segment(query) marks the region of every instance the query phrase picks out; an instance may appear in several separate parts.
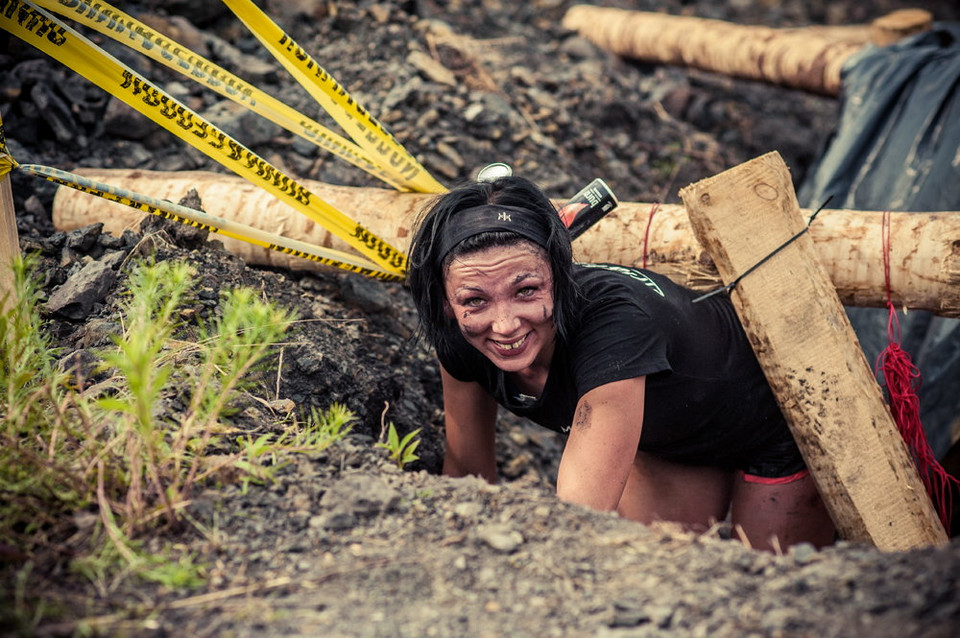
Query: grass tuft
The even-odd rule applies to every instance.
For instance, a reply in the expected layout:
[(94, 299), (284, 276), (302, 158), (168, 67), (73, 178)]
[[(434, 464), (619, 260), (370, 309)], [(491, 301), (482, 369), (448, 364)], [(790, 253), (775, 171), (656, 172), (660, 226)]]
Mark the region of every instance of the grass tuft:
[[(4, 588), (19, 601), (8, 620), (21, 627), (34, 627), (46, 612), (40, 603), (27, 604), (28, 583), (54, 569), (58, 561), (88, 578), (102, 596), (133, 575), (177, 590), (202, 586), (205, 567), (172, 545), (159, 552), (147, 552), (142, 539), (150, 531), (177, 529), (187, 524), (203, 527), (186, 512), (190, 499), (199, 486), (231, 476), (244, 487), (269, 482), (287, 454), (319, 451), (346, 435), (355, 421), (354, 413), (338, 403), (323, 411), (312, 409), (304, 422), (264, 428), (268, 434), (243, 434), (229, 421), (240, 398), (253, 387), (295, 316), (265, 301), (248, 288), (224, 292), (214, 318), (201, 326), (180, 325), (196, 282), (189, 266), (175, 262), (143, 263), (134, 268), (123, 292), (119, 321), (123, 328), (112, 346), (99, 352), (95, 367), (98, 383), (90, 384), (57, 366), (57, 354), (39, 311), (40, 290), (27, 259), (16, 263), (12, 304), (0, 316), (0, 550), (22, 564), (16, 582)], [(45, 557), (45, 568), (30, 558)]]

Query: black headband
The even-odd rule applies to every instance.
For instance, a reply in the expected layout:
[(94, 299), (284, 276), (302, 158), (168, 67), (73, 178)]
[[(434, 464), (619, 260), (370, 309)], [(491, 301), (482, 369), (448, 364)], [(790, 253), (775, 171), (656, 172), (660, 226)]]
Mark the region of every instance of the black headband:
[(464, 240), (482, 233), (496, 231), (512, 232), (532, 241), (541, 247), (546, 248), (550, 230), (539, 215), (527, 209), (517, 207), (492, 204), (487, 204), (462, 210), (452, 216), (441, 232), (439, 257), (442, 262), (455, 246)]

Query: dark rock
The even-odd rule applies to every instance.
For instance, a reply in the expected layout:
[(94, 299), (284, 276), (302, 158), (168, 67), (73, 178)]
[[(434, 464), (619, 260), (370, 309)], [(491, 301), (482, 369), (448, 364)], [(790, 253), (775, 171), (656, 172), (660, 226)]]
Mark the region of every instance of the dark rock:
[(92, 261), (68, 278), (66, 282), (52, 293), (45, 306), (45, 310), (50, 313), (65, 317), (72, 320), (82, 320), (89, 314), (94, 304), (103, 300), (106, 295), (116, 282), (116, 273), (108, 266), (98, 261)]
[(98, 367), (101, 361), (100, 357), (90, 350), (85, 348), (81, 348), (70, 352), (59, 361), (58, 365), (61, 370), (71, 376), (74, 383), (80, 387), (102, 375), (98, 372)]
[(69, 232), (66, 237), (65, 246), (70, 249), (80, 253), (84, 254), (90, 251), (92, 247), (96, 245), (104, 224), (99, 222)]
[(362, 276), (346, 275), (341, 280), (340, 292), (345, 301), (365, 312), (372, 313), (379, 313), (388, 310), (394, 302), (385, 289), (382, 283), (376, 280)]
[(27, 214), (36, 217), (46, 217), (47, 211), (41, 200), (36, 194), (31, 194), (24, 202), (23, 210)]
[(118, 250), (124, 248), (124, 242), (122, 238), (108, 233), (100, 234), (99, 241), (101, 247), (107, 250)]
[[(154, 232), (162, 230), (171, 240), (175, 245), (188, 249), (196, 249), (205, 245), (209, 236), (209, 231), (199, 227), (167, 219), (157, 216), (151, 216), (141, 221), (141, 233)], [(178, 204), (185, 207), (203, 212), (202, 204), (196, 189), (191, 188)]]
[(35, 84), (30, 91), (30, 96), (42, 115), (44, 120), (52, 129), (58, 142), (75, 144), (85, 146), (85, 141), (80, 136), (80, 132), (67, 103), (44, 84)]
[(22, 81), (13, 73), (0, 73), (0, 103), (14, 102), (19, 98), (22, 92)]
[(15, 66), (13, 73), (22, 83), (32, 85), (45, 82), (49, 82), (53, 83), (53, 77), (56, 72), (52, 70), (48, 59), (44, 57), (25, 60)]
[(388, 487), (379, 479), (373, 476), (363, 474), (347, 475), (326, 491), (320, 501), (321, 508), (343, 510), (359, 516), (365, 516), (376, 515), (394, 510), (400, 503), (400, 493)]
[(277, 125), (231, 100), (224, 99), (203, 112), (203, 116), (218, 128), (249, 148), (253, 148), (270, 141), (280, 133), (282, 129)]
[(103, 252), (99, 259), (103, 264), (115, 270), (119, 269), (119, 268), (126, 259), (128, 255), (128, 251), (124, 250), (111, 250)]
[(600, 56), (600, 50), (591, 42), (579, 36), (574, 36), (564, 40), (560, 47), (560, 51), (574, 60), (584, 60)]
[(293, 356), (298, 369), (306, 375), (314, 375), (320, 370), (323, 363), (324, 356), (322, 351), (314, 345), (306, 344), (297, 349)]
[(131, 248), (137, 244), (140, 241), (141, 237), (140, 235), (129, 229), (125, 229), (121, 236), (121, 240), (124, 248)]
[(114, 145), (115, 149), (115, 154), (105, 160), (104, 165), (108, 168), (151, 168), (155, 158), (154, 154), (147, 149), (142, 143), (136, 141), (122, 140), (117, 140)]
[(40, 245), (44, 253), (48, 255), (58, 255), (66, 242), (67, 236), (66, 232), (62, 231), (56, 231), (56, 232), (40, 240)]
[(82, 335), (80, 339), (80, 345), (85, 348), (104, 346), (111, 344), (113, 340), (113, 337), (122, 335), (123, 327), (120, 323), (111, 319), (98, 319), (93, 319), (86, 323), (82, 330)]
[(337, 509), (311, 518), (308, 524), (310, 528), (321, 528), (333, 531), (342, 531), (350, 529), (356, 526), (357, 522), (357, 518), (352, 512), (341, 509)]
[(130, 140), (141, 140), (154, 132), (157, 126), (154, 122), (122, 101), (116, 98), (111, 98), (108, 103), (103, 118), (104, 126), (113, 135), (120, 138)]
[(248, 81), (258, 85), (270, 80), (276, 75), (277, 67), (273, 64), (262, 60), (257, 57), (245, 53), (238, 48), (213, 34), (208, 33), (206, 41), (207, 46), (211, 53), (211, 58), (234, 72)]

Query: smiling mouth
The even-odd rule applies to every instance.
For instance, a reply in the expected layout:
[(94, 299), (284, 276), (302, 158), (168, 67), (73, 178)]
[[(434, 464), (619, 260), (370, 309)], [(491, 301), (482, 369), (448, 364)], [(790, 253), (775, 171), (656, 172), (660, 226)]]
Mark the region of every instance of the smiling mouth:
[(529, 335), (525, 335), (514, 341), (506, 343), (498, 341), (493, 341), (500, 349), (505, 350), (513, 350), (518, 348), (522, 346), (525, 342), (528, 336)]

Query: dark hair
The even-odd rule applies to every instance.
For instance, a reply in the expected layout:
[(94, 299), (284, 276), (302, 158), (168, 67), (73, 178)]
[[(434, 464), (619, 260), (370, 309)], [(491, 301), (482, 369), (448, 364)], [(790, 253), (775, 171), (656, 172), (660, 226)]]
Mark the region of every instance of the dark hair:
[(409, 250), (409, 265), (407, 279), (420, 319), (421, 332), (434, 347), (439, 347), (452, 334), (450, 329), (454, 321), (444, 313), (445, 292), (444, 277), (448, 265), (453, 258), (497, 246), (508, 246), (531, 241), (518, 234), (507, 231), (484, 232), (461, 241), (446, 255), (439, 254), (443, 230), (446, 224), (457, 224), (457, 212), (487, 204), (495, 204), (526, 209), (534, 213), (537, 220), (542, 222), (547, 240), (542, 247), (550, 264), (553, 278), (554, 321), (560, 341), (566, 340), (577, 318), (577, 303), (578, 291), (572, 275), (573, 263), (569, 233), (559, 218), (557, 209), (539, 187), (525, 178), (511, 176), (500, 178), (492, 182), (472, 182), (454, 189), (435, 200), (418, 221)]

